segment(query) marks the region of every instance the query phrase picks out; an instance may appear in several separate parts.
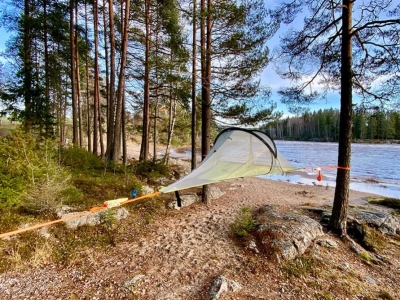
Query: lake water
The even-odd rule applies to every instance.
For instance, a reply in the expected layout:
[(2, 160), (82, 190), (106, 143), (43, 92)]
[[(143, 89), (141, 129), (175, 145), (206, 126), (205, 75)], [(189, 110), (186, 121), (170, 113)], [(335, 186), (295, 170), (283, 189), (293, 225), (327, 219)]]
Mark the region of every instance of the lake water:
[[(351, 169), (351, 180), (350, 189), (373, 193), (389, 197), (400, 198), (400, 145), (396, 144), (352, 144)], [(338, 147), (338, 143), (297, 142), (276, 140), (275, 142), (279, 152), (296, 167), (305, 168), (305, 171), (284, 175), (276, 175), (267, 177), (272, 179), (289, 181), (295, 183), (300, 182), (306, 184), (313, 184), (313, 182), (324, 185), (335, 186), (336, 174), (336, 170), (322, 170), (323, 180), (320, 182), (316, 181), (317, 173), (307, 168), (313, 168), (331, 166), (337, 166)]]

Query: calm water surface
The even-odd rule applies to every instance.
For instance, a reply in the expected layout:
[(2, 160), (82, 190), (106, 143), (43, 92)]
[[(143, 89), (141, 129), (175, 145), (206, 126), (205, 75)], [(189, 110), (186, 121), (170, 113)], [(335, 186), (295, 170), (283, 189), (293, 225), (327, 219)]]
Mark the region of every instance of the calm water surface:
[[(400, 198), (400, 145), (396, 144), (352, 144), (351, 171), (351, 189), (368, 192), (390, 197)], [(294, 166), (301, 168), (312, 168), (337, 165), (338, 147), (337, 143), (297, 142), (279, 140), (275, 142), (278, 149), (287, 160), (291, 162)], [(284, 180), (309, 184), (316, 181), (316, 174), (310, 170), (306, 172), (308, 176), (302, 176), (300, 171), (293, 175), (282, 175), (272, 176), (273, 179)], [(331, 186), (335, 186), (336, 170), (322, 170), (323, 180), (320, 184), (326, 184)], [(369, 183), (372, 180), (377, 183)], [(311, 177), (315, 174), (315, 178)]]

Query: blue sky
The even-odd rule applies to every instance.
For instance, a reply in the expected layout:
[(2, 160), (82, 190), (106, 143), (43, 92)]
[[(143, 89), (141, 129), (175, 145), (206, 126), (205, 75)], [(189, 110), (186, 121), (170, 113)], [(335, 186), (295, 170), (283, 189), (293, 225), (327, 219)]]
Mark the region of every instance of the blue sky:
[[(281, 79), (279, 75), (275, 73), (273, 64), (271, 64), (261, 73), (261, 80), (262, 84), (270, 87), (272, 91), (272, 95), (271, 99), (278, 104), (277, 110), (283, 111), (285, 115), (290, 115), (286, 106), (280, 103), (279, 100), (280, 97), (277, 92), (281, 87), (290, 86), (291, 84), (290, 80)], [(309, 105), (310, 111), (316, 111), (320, 109), (327, 109), (331, 108), (338, 109), (340, 108), (340, 96), (338, 92), (328, 92), (326, 99), (320, 100), (314, 103)]]
[(4, 51), (5, 49), (5, 43), (7, 40), (9, 36), (9, 32), (8, 34), (4, 29), (5, 28), (0, 27), (0, 52)]

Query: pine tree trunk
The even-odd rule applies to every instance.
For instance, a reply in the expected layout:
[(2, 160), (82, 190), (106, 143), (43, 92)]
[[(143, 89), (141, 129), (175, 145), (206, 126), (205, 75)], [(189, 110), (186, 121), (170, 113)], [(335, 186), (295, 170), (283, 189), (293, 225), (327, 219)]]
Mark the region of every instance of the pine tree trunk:
[(118, 78), (117, 103), (116, 108), (116, 112), (114, 132), (114, 145), (113, 152), (111, 158), (117, 161), (121, 153), (122, 124), (123, 107), (123, 103), (125, 90), (125, 73), (127, 50), (128, 34), (129, 24), (129, 20), (130, 0), (126, 0), (125, 5), (125, 14), (124, 18), (121, 11), (121, 18), (123, 18), (122, 43), (120, 66), (120, 72)]
[(110, 70), (109, 72), (110, 66), (109, 50), (108, 39), (108, 31), (106, 7), (107, 0), (103, 0), (103, 7), (102, 11), (103, 15), (103, 34), (104, 42), (105, 64), (105, 75), (106, 87), (105, 91), (106, 93), (107, 113), (106, 112), (107, 127), (106, 131), (108, 132), (108, 121), (113, 118), (110, 115), (109, 105), (110, 101)]
[(99, 75), (98, 52), (98, 1), (94, 0), (94, 5), (93, 3), (94, 9), (94, 40), (95, 48), (94, 71), (94, 94), (93, 117), (93, 152), (96, 156), (98, 154), (99, 132), (99, 101), (100, 96), (99, 87)]
[[(75, 50), (76, 56), (75, 54), (76, 62), (76, 71), (77, 87), (76, 85), (77, 91), (77, 102), (78, 124), (79, 146), (82, 147), (83, 143), (82, 122), (82, 117), (81, 96), (80, 76), (79, 59), (79, 51), (78, 36), (78, 32), (76, 32), (75, 37)], [(76, 2), (75, 9), (75, 18), (77, 24), (78, 22), (78, 5)]]
[[(47, 15), (47, 0), (43, 0), (44, 16), (44, 40), (45, 62), (45, 93), (46, 109), (46, 113), (50, 113), (50, 84), (49, 75), (50, 77), (49, 70), (49, 65), (48, 44), (48, 36)], [(45, 130), (45, 135), (46, 137), (50, 137), (52, 133), (53, 130), (51, 128), (48, 117), (46, 117)]]
[[(207, 0), (207, 20), (206, 24), (207, 26), (205, 48), (204, 77), (202, 81), (202, 159), (204, 159), (207, 155), (209, 153), (211, 140), (210, 136), (211, 132), (211, 95), (210, 91), (211, 85), (211, 27), (212, 23), (211, 14), (212, 5), (211, 0)], [(209, 193), (209, 186), (203, 186), (202, 201), (209, 205), (211, 204), (211, 199)]]
[(24, 0), (24, 20), (23, 27), (24, 25), (23, 48), (23, 62), (24, 66), (23, 70), (24, 92), (25, 115), (24, 126), (25, 132), (30, 132), (32, 129), (32, 119), (33, 107), (32, 100), (32, 64), (31, 51), (32, 37), (31, 32), (30, 9), (30, 0)]
[(191, 129), (192, 133), (191, 142), (191, 150), (192, 154), (191, 161), (191, 168), (192, 170), (196, 168), (197, 161), (196, 160), (196, 135), (197, 137), (196, 116), (197, 111), (196, 102), (196, 42), (196, 31), (197, 33), (196, 26), (196, 0), (193, 0), (193, 19), (192, 36), (193, 40), (192, 53), (192, 115), (191, 124), (192, 128)]
[(90, 103), (90, 99), (89, 78), (89, 53), (88, 46), (89, 48), (88, 29), (88, 20), (87, 5), (87, 1), (85, 1), (85, 39), (87, 50), (86, 49), (85, 66), (86, 88), (86, 111), (87, 109), (86, 115), (87, 121), (86, 119), (87, 133), (87, 139), (88, 149), (86, 149), (90, 152), (92, 151), (91, 138), (91, 124)]
[(109, 8), (109, 28), (110, 50), (110, 76), (109, 97), (107, 106), (108, 108), (107, 133), (107, 146), (106, 155), (109, 160), (115, 160), (115, 147), (114, 142), (117, 137), (114, 137), (116, 122), (115, 118), (116, 114), (115, 109), (115, 56), (115, 42), (114, 21), (113, 0), (108, 0)]
[(146, 30), (145, 45), (145, 59), (144, 90), (143, 116), (143, 127), (141, 148), (140, 155), (140, 161), (144, 161), (148, 160), (149, 146), (149, 100), (150, 92), (149, 94), (150, 74), (150, 14), (150, 0), (145, 0), (145, 26)]
[(347, 217), (350, 177), (350, 169), (345, 169), (350, 167), (351, 151), (352, 125), (352, 44), (351, 36), (352, 18), (352, 0), (343, 0), (342, 17), (343, 22), (342, 31), (341, 67), (341, 100), (340, 123), (339, 140), (338, 163), (339, 168), (337, 172), (335, 195), (329, 227), (341, 236), (347, 236)]
[(169, 117), (168, 129), (167, 138), (167, 143), (164, 158), (164, 163), (168, 164), (168, 163), (170, 156), (170, 148), (174, 131), (174, 128), (176, 120), (176, 102), (174, 98), (173, 100), (172, 89), (172, 83), (170, 83), (169, 96), (170, 100)]
[(74, 1), (70, 0), (70, 37), (70, 60), (71, 68), (70, 72), (71, 82), (71, 90), (72, 112), (72, 116), (73, 122), (72, 126), (73, 136), (73, 144), (76, 145), (78, 144), (78, 117), (76, 99), (76, 93), (75, 89), (76, 81), (75, 74), (76, 76), (75, 65), (75, 53), (74, 46), (75, 42), (74, 35)]

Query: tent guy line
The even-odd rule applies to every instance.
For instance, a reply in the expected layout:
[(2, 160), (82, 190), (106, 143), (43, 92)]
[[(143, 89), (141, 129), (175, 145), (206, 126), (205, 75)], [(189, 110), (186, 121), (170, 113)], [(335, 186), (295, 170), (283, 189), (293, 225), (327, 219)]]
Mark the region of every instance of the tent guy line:
[(322, 180), (321, 169), (340, 169), (350, 170), (349, 167), (332, 166), (313, 168), (299, 168), (295, 167), (282, 156), (277, 149), (273, 140), (266, 133), (256, 130), (243, 129), (233, 127), (222, 130), (216, 138), (214, 144), (209, 153), (197, 168), (187, 175), (166, 187), (161, 188), (159, 191), (136, 198), (122, 198), (105, 201), (103, 206), (94, 207), (90, 210), (72, 215), (56, 220), (30, 226), (5, 233), (0, 234), (0, 238), (3, 238), (77, 218), (99, 211), (116, 207), (144, 199), (157, 196), (162, 193), (176, 192), (178, 205), (180, 201), (178, 191), (190, 188), (238, 178), (251, 177), (262, 175), (267, 175), (282, 174), (300, 170), (312, 169), (318, 171), (318, 181)]
[(81, 217), (100, 211), (104, 210), (109, 209), (123, 205), (136, 201), (156, 196), (160, 193), (155, 191), (154, 193), (148, 194), (134, 199), (124, 198), (119, 199), (111, 200), (104, 202), (103, 206), (97, 206), (90, 209), (90, 210), (79, 213), (72, 215), (67, 216), (56, 220), (43, 223), (37, 224), (31, 226), (0, 234), (0, 238), (4, 238), (29, 231), (45, 227), (51, 225), (71, 220), (77, 218)]

